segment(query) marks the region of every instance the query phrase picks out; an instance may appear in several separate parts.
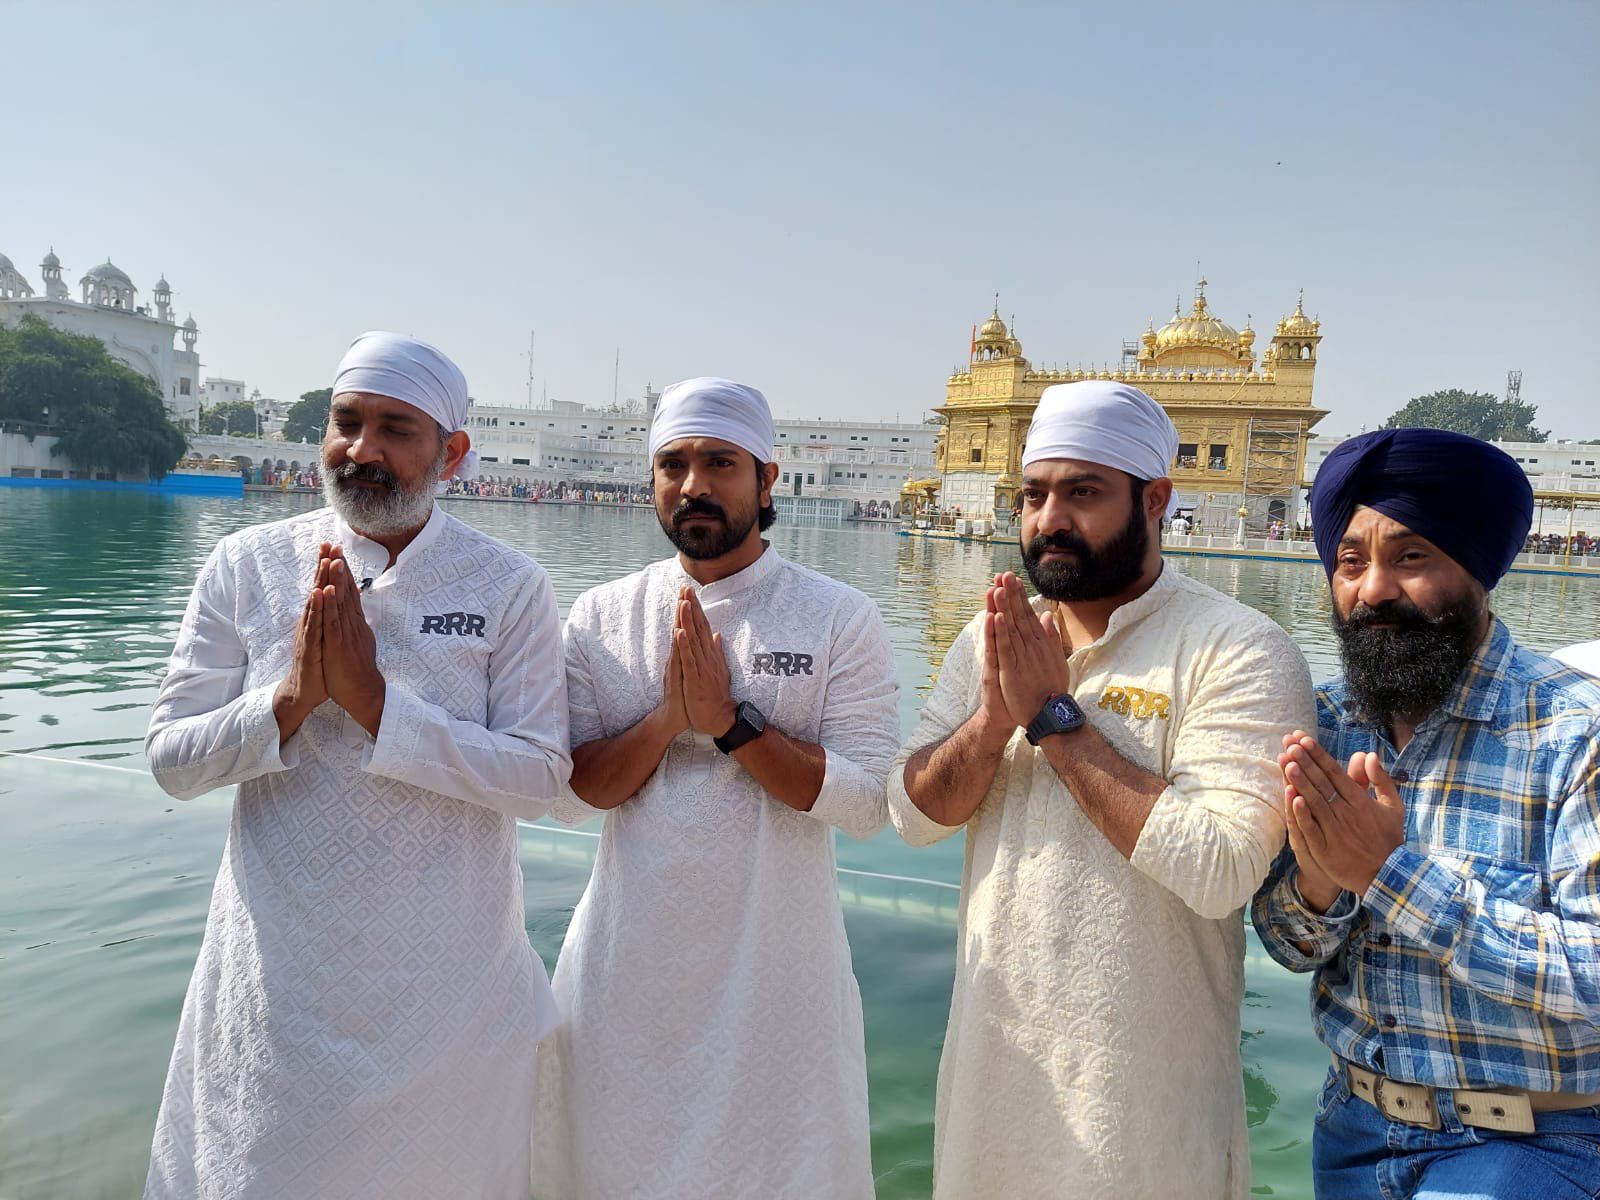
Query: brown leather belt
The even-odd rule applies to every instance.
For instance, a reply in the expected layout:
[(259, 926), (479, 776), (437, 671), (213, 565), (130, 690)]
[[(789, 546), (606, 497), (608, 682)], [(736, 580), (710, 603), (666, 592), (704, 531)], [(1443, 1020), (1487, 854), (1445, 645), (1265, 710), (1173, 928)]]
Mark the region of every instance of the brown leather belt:
[(1375, 1107), (1388, 1119), (1432, 1130), (1441, 1128), (1437, 1092), (1450, 1091), (1458, 1118), (1463, 1125), (1504, 1132), (1535, 1133), (1533, 1113), (1575, 1109), (1600, 1105), (1600, 1093), (1532, 1092), (1520, 1089), (1444, 1089), (1392, 1079), (1336, 1057), (1335, 1064), (1344, 1072), (1352, 1094)]

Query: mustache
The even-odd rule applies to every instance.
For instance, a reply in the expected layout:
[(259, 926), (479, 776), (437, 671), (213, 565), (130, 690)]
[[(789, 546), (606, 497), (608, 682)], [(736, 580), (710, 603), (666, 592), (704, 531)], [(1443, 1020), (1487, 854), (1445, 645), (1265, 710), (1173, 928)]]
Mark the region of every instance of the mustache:
[(1367, 630), (1376, 625), (1392, 625), (1397, 632), (1416, 632), (1436, 629), (1443, 620), (1430, 618), (1412, 603), (1402, 600), (1394, 600), (1371, 606), (1358, 602), (1343, 621), (1346, 629)]
[(401, 483), (395, 474), (375, 463), (362, 464), (347, 460), (330, 472), (336, 484), (352, 480), (380, 484), (394, 491)]
[(1037, 535), (1029, 541), (1026, 547), (1027, 557), (1037, 560), (1048, 548), (1069, 551), (1081, 557), (1090, 557), (1092, 547), (1082, 538), (1064, 531), (1057, 531), (1052, 533)]
[(708, 500), (693, 498), (688, 498), (681, 501), (675, 508), (671, 516), (671, 521), (675, 526), (690, 516), (705, 516), (714, 518), (727, 522), (726, 512), (720, 506)]

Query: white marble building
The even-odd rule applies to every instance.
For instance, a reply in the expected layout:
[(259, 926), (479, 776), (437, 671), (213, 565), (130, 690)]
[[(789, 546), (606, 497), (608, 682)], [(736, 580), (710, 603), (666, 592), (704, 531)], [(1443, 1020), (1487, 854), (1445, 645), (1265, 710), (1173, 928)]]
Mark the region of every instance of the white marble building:
[[(1521, 465), (1535, 492), (1593, 493), (1600, 505), (1600, 442), (1556, 441), (1538, 442), (1496, 441), (1494, 443)], [(1328, 456), (1346, 438), (1342, 437), (1313, 437), (1308, 444), (1305, 469), (1307, 485), (1313, 482), (1318, 469)], [(1302, 492), (1301, 514), (1309, 521), (1308, 492)]]
[[(647, 388), (643, 400), (613, 409), (587, 407), (571, 401), (555, 401), (542, 408), (489, 406), (474, 402), (467, 424), (488, 476), (499, 466), (552, 470), (570, 479), (619, 482), (648, 480), (648, 434), (659, 393)], [(856, 504), (894, 505), (907, 478), (925, 478), (932, 474), (936, 424), (779, 419), (777, 423), (778, 493), (785, 496), (840, 500), (850, 507)]]
[(89, 269), (79, 280), (79, 298), (73, 299), (64, 280), (62, 262), (52, 249), (44, 256), (39, 268), (45, 294), (40, 295), (6, 255), (0, 252), (0, 322), (10, 325), (31, 313), (62, 331), (92, 336), (103, 342), (111, 355), (155, 382), (169, 411), (179, 423), (192, 428), (201, 398), (200, 361), (195, 348), (199, 329), (191, 314), (180, 326), (173, 310), (171, 286), (163, 276), (151, 291), (151, 305), (139, 304), (138, 289), (129, 276), (109, 261)]

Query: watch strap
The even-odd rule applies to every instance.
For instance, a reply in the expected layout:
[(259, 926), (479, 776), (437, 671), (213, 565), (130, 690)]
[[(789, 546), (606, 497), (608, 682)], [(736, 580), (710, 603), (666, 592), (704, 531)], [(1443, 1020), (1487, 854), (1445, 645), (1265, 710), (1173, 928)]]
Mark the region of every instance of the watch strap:
[(713, 744), (721, 753), (730, 754), (759, 736), (765, 730), (764, 717), (760, 725), (750, 720), (746, 710), (753, 712), (761, 719), (760, 711), (747, 701), (740, 703), (736, 711), (736, 720), (733, 726), (724, 734), (713, 739)]
[[(1025, 728), (1025, 736), (1030, 745), (1037, 746), (1043, 738), (1058, 733), (1070, 732), (1080, 727), (1084, 722), (1083, 714), (1069, 693), (1055, 693), (1050, 696), (1033, 719)], [(1076, 721), (1063, 721), (1056, 713), (1057, 704), (1064, 699), (1078, 715)]]

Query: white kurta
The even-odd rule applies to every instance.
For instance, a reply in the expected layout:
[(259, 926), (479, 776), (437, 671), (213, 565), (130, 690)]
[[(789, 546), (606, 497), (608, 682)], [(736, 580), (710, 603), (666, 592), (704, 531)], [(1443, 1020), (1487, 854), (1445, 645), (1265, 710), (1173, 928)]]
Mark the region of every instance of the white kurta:
[[(231, 783), (240, 785), (198, 962), (188, 990), (156, 1130), (146, 1196), (166, 1198), (525, 1198), (536, 1043), (558, 1020), (547, 977), (526, 936), (514, 818), (542, 816), (570, 774), (556, 601), (541, 567), (436, 508), (426, 527), (386, 572), (387, 551), (351, 531), (330, 509), (235, 533), (221, 540), (199, 576), (152, 717), (146, 751), (159, 784), (182, 800)], [(376, 580), (362, 599), (387, 687), (377, 739), (331, 702), (321, 705), (281, 747), (270, 700), (290, 661), (296, 626), (324, 539), (342, 545), (356, 577)]]
[(1595, 677), (1600, 677), (1600, 640), (1568, 646), (1553, 652), (1552, 657), (1578, 670)]
[[(939, 1074), (935, 1121), (935, 1195), (943, 1200), (1183, 1200), (1242, 1200), (1249, 1188), (1249, 1167), (1239, 1049), (1244, 939), (1241, 913), (1282, 844), (1281, 783), (1275, 760), (1284, 732), (1315, 726), (1311, 681), (1302, 653), (1273, 621), (1168, 568), (1146, 594), (1115, 611), (1105, 636), (1069, 656), (1071, 690), (1093, 725), (1126, 759), (1170, 782), (1147, 819), (1131, 861), (1122, 857), (1086, 816), (1044, 757), (1016, 732), (985, 798), (968, 824), (954, 994)], [(927, 844), (960, 831), (934, 823), (912, 804), (904, 788), (904, 762), (915, 750), (944, 738), (977, 711), (980, 691), (975, 621), (954, 642), (919, 723), (890, 776), (890, 816), (908, 843)]]
[[(783, 559), (769, 547), (751, 568), (697, 590), (710, 626), (723, 636), (735, 697), (758, 705), (772, 727), (826, 749), (826, 778), (813, 810), (802, 813), (773, 798), (704, 735), (681, 734), (641, 791), (607, 815), (591, 880), (575, 913), (555, 970), (555, 990), (567, 1020), (541, 1051), (534, 1171), (535, 1193), (558, 1200), (855, 1200), (873, 1195), (862, 1018), (838, 896), (833, 828), (864, 839), (885, 823), (885, 778), (898, 741), (895, 674), (887, 638), (876, 606), (859, 592)], [(673, 558), (580, 596), (570, 611), (565, 640), (573, 745), (621, 734), (659, 703), (678, 589), (693, 582)], [(595, 812), (571, 798), (556, 815), (585, 820)]]

